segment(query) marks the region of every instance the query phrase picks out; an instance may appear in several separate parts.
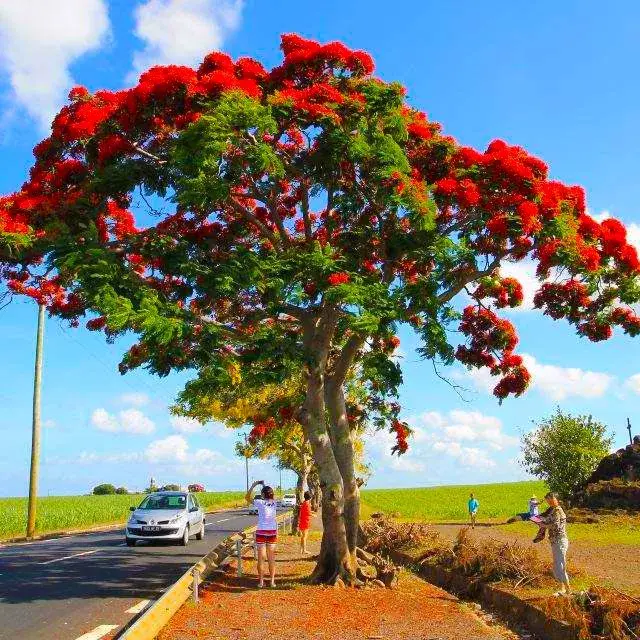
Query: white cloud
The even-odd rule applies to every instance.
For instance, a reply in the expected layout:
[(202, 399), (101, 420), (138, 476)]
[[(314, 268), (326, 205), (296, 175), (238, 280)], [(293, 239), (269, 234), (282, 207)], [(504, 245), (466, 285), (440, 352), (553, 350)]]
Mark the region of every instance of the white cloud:
[(42, 422), (42, 426), (46, 428), (52, 428), (56, 426), (57, 426), (57, 424), (54, 420), (50, 419), (47, 419)]
[(503, 277), (511, 277), (517, 279), (522, 286), (523, 292), (523, 303), (518, 307), (506, 309), (508, 311), (529, 311), (534, 309), (533, 298), (542, 283), (536, 278), (536, 265), (531, 261), (528, 260), (514, 263), (512, 262), (505, 262), (500, 265), (500, 275)]
[(240, 22), (244, 0), (148, 0), (137, 6), (135, 13), (135, 35), (144, 42), (144, 48), (134, 54), (132, 78), (151, 66), (159, 64), (176, 64), (193, 65), (200, 62), (206, 53), (221, 48), (227, 36), (237, 28)]
[(625, 385), (632, 391), (636, 394), (640, 395), (640, 373), (631, 376), (626, 380)]
[(458, 442), (450, 441), (436, 441), (433, 446), (434, 451), (445, 454), (454, 458), (462, 467), (472, 467), (482, 469), (487, 469), (495, 467), (496, 463), (490, 458), (485, 451), (478, 448), (461, 446)]
[(627, 239), (628, 243), (634, 246), (640, 255), (640, 225), (636, 223), (631, 223), (626, 225), (627, 231)]
[(234, 434), (234, 430), (225, 426), (224, 424), (216, 421), (203, 425), (198, 420), (184, 416), (172, 416), (169, 419), (173, 429), (181, 433), (198, 433), (203, 431), (209, 435), (224, 438), (229, 438)]
[(110, 31), (106, 0), (1, 0), (0, 5), (0, 64), (8, 75), (15, 99), (39, 124), (44, 131), (48, 130), (52, 117), (63, 103), (73, 82), (69, 69), (72, 63), (86, 53), (96, 49), (104, 44)]
[(119, 403), (131, 406), (139, 407), (148, 405), (150, 402), (150, 397), (146, 393), (140, 392), (131, 392), (120, 395), (119, 399)]
[(570, 396), (589, 398), (599, 397), (605, 394), (614, 379), (610, 374), (569, 367), (563, 367), (539, 363), (532, 355), (523, 354), (524, 363), (532, 376), (532, 385), (543, 394), (555, 401), (562, 400)]
[(170, 423), (175, 430), (181, 433), (195, 433), (203, 430), (204, 426), (197, 420), (183, 416), (170, 416)]
[(600, 223), (602, 222), (606, 219), (611, 218), (611, 214), (608, 210), (604, 210), (599, 213), (595, 214), (593, 213), (589, 210), (587, 210), (587, 214), (589, 215), (595, 220)]
[[(444, 440), (453, 442), (468, 441), (483, 443), (487, 444), (496, 450), (517, 444), (518, 439), (503, 432), (502, 422), (497, 418), (485, 415), (478, 411), (452, 410), (446, 415), (434, 411), (421, 414), (408, 420), (413, 429), (415, 424), (419, 424), (431, 431), (438, 440)], [(423, 433), (423, 438), (428, 437)]]
[(185, 438), (179, 435), (172, 435), (163, 439), (157, 440), (150, 443), (145, 450), (144, 455), (147, 460), (152, 463), (183, 463), (187, 461), (188, 444)]
[(422, 462), (418, 461), (407, 456), (407, 454), (403, 454), (402, 456), (394, 456), (389, 465), (390, 469), (401, 472), (416, 473), (421, 473), (426, 471), (426, 465)]
[(155, 426), (153, 422), (138, 409), (127, 409), (119, 412), (117, 416), (108, 412), (103, 408), (98, 408), (92, 413), (91, 420), (91, 424), (99, 430), (109, 432), (121, 432), (137, 434), (149, 434), (155, 432)]
[(72, 462), (87, 465), (91, 465), (99, 463), (128, 463), (140, 461), (141, 455), (135, 452), (115, 454), (100, 454), (93, 452), (82, 451), (76, 460)]
[[(572, 396), (587, 398), (601, 397), (607, 392), (615, 378), (609, 374), (572, 367), (564, 367), (540, 363), (536, 358), (528, 354), (522, 354), (525, 365), (531, 374), (531, 384), (528, 392), (535, 390), (556, 402)], [(491, 375), (487, 368), (479, 369), (465, 370), (464, 375), (471, 379), (477, 388), (490, 394), (500, 378)]]

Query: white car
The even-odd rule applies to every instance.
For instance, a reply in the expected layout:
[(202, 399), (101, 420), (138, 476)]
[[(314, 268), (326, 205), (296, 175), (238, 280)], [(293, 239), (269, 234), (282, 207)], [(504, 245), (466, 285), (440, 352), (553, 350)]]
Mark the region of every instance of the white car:
[(125, 539), (127, 546), (134, 546), (137, 540), (145, 540), (149, 541), (160, 540), (176, 541), (185, 547), (189, 542), (190, 535), (195, 535), (198, 540), (203, 540), (205, 533), (205, 524), (204, 513), (194, 495), (188, 492), (164, 491), (147, 495), (137, 508), (131, 507), (132, 512), (126, 525), (125, 534)]
[(285, 494), (282, 498), (281, 502), (281, 506), (284, 507), (295, 507), (296, 505), (296, 496), (293, 494)]
[(260, 494), (256, 494), (253, 499), (253, 503), (248, 507), (247, 512), (248, 515), (257, 515), (258, 513), (258, 509), (256, 505), (255, 506), (255, 501), (258, 499), (262, 499), (262, 497)]

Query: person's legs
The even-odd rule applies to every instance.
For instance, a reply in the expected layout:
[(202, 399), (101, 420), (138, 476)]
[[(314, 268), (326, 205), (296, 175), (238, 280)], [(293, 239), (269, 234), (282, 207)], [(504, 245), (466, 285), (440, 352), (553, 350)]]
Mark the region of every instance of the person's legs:
[(474, 529), (475, 527), (477, 514), (474, 512), (473, 511), (470, 515), (471, 523), (471, 528)]
[(569, 578), (566, 569), (566, 555), (568, 548), (568, 540), (552, 541), (551, 546), (553, 558), (553, 571), (554, 577), (562, 584), (561, 593), (570, 593), (570, 587)]
[(273, 544), (266, 544), (266, 551), (268, 559), (269, 568), (270, 576), (270, 583), (272, 587), (275, 586), (275, 548), (276, 546), (274, 542)]
[(266, 552), (265, 547), (267, 546), (263, 543), (260, 543), (256, 545), (257, 547), (257, 568), (259, 580), (259, 587), (262, 587), (264, 583), (264, 562), (267, 558), (266, 557)]
[(307, 549), (307, 545), (308, 529), (302, 529), (301, 531), (300, 529), (301, 539), (300, 544), (301, 552), (304, 554), (308, 553)]

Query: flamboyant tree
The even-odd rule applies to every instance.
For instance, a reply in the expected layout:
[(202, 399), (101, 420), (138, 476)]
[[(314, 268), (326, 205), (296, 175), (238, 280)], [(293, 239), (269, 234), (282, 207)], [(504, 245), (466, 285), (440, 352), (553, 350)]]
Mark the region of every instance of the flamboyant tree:
[[(459, 144), (420, 111), (407, 104), (403, 87), (374, 78), (371, 56), (336, 42), (323, 45), (289, 34), (282, 39), (283, 63), (268, 71), (256, 60), (211, 53), (196, 70), (177, 66), (156, 67), (144, 73), (135, 87), (117, 92), (73, 89), (69, 104), (54, 118), (51, 136), (35, 148), (36, 162), (24, 187), (0, 201), (0, 260), (10, 290), (45, 303), (51, 312), (77, 323), (86, 312), (96, 313), (86, 324), (111, 336), (132, 330), (140, 339), (123, 357), (122, 371), (141, 365), (162, 376), (175, 369), (194, 368), (213, 390), (234, 384), (239, 372), (253, 384), (280, 384), (296, 369), (304, 371), (305, 395), (297, 417), (311, 446), (323, 489), (324, 535), (316, 579), (353, 578), (359, 504), (352, 437), (344, 391), (346, 378), (356, 367), (385, 404), (389, 427), (397, 434), (397, 452), (406, 450), (407, 426), (396, 418), (399, 407), (389, 400), (401, 381), (400, 364), (391, 357), (398, 325), (408, 323), (419, 334), (423, 358), (488, 368), (496, 378), (495, 395), (501, 399), (525, 392), (530, 377), (515, 351), (518, 340), (513, 326), (497, 312), (522, 301), (521, 283), (501, 275), (500, 265), (529, 258), (536, 263), (540, 286), (534, 302), (544, 314), (573, 323), (579, 334), (595, 341), (608, 338), (615, 324), (632, 336), (640, 332), (640, 321), (629, 306), (640, 299), (637, 252), (627, 243), (624, 226), (612, 218), (600, 224), (586, 213), (583, 189), (549, 179), (547, 165), (521, 148), (496, 139), (482, 152)], [(471, 302), (460, 314), (456, 296), (465, 290)], [(136, 211), (138, 200), (149, 204), (146, 215)], [(449, 328), (459, 328), (462, 340), (450, 337)]]

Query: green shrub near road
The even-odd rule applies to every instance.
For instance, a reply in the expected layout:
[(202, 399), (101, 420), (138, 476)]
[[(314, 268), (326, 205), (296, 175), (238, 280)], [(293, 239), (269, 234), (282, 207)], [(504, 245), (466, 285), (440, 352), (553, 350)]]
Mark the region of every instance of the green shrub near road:
[[(144, 496), (139, 495), (99, 495), (43, 497), (38, 500), (37, 511), (36, 530), (38, 534), (86, 528), (104, 524), (123, 522), (128, 518), (130, 506), (137, 506)], [(27, 498), (0, 498), (0, 539), (4, 539), (23, 536), (25, 532), (27, 515)], [(243, 504), (244, 492), (200, 492), (197, 497), (201, 505), (207, 510)]]
[(476, 498), (480, 503), (479, 520), (500, 521), (527, 510), (528, 500), (534, 493), (542, 503), (547, 488), (545, 483), (538, 481), (523, 481), (525, 482), (430, 487), (420, 488), (388, 489), (366, 489), (362, 491), (363, 515), (377, 511), (405, 520), (433, 522), (462, 522), (467, 520), (467, 503), (470, 492), (474, 492)]

